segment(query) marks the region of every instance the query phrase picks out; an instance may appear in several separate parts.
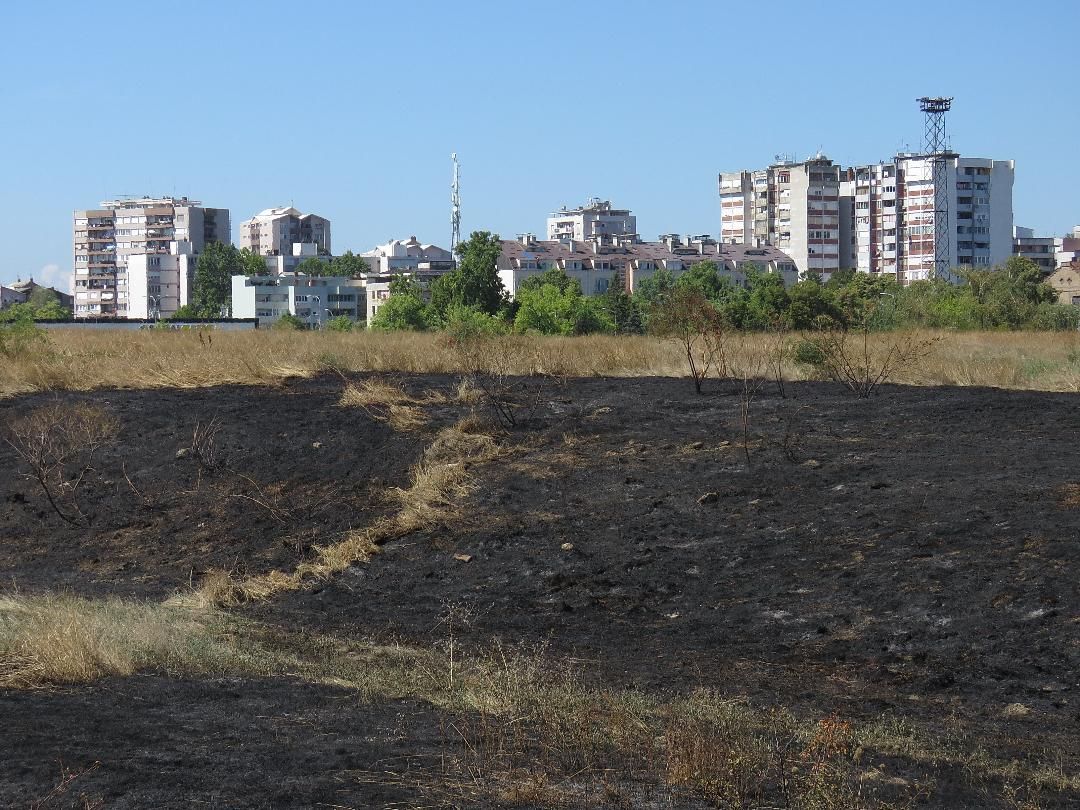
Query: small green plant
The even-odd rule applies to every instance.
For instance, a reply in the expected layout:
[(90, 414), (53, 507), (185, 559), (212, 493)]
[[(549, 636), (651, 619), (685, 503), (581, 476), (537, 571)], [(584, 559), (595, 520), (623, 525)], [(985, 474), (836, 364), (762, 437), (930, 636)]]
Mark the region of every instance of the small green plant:
[(331, 318), (327, 321), (325, 327), (328, 330), (338, 332), (349, 332), (353, 330), (354, 326), (354, 322), (347, 316), (342, 315)]
[(48, 338), (46, 332), (28, 319), (23, 318), (9, 323), (0, 323), (0, 356), (11, 358), (24, 357), (36, 348), (48, 346)]
[(289, 312), (280, 317), (277, 321), (275, 321), (272, 328), (287, 331), (296, 331), (304, 329), (304, 323), (297, 317)]
[(798, 342), (794, 347), (793, 358), (797, 364), (815, 369), (823, 369), (826, 362), (826, 355), (820, 346), (812, 340), (804, 340)]

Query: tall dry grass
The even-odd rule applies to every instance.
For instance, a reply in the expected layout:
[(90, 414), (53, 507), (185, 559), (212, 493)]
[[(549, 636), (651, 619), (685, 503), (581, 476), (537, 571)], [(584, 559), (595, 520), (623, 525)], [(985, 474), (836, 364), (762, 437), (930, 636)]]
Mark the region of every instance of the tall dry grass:
[[(227, 384), (272, 384), (291, 377), (308, 377), (321, 371), (447, 373), (482, 371), (503, 374), (548, 374), (562, 376), (686, 376), (685, 360), (675, 344), (648, 337), (497, 337), (466, 349), (445, 335), (425, 333), (321, 333), (262, 330), (251, 332), (218, 332), (209, 343), (191, 332), (124, 331), (92, 332), (75, 329), (60, 329), (49, 332), (49, 342), (18, 357), (0, 359), (0, 395), (59, 390), (90, 390), (100, 388), (191, 388)], [(980, 385), (1043, 390), (1080, 391), (1080, 333), (935, 333), (940, 339), (931, 355), (916, 367), (897, 375), (894, 381), (922, 385)], [(787, 379), (804, 379), (808, 371), (786, 358), (783, 373)], [(872, 336), (873, 341), (882, 345), (893, 339), (888, 333)], [(748, 336), (746, 343), (773, 340), (770, 336)]]

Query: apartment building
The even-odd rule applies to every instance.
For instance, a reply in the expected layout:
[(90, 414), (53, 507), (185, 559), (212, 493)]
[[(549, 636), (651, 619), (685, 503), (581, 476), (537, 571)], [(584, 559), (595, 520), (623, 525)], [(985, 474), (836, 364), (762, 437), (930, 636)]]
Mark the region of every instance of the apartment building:
[(663, 269), (676, 277), (701, 261), (713, 261), (721, 273), (740, 285), (745, 283), (745, 271), (750, 263), (763, 272), (781, 273), (786, 284), (795, 283), (799, 274), (791, 257), (774, 247), (744, 244), (725, 244), (706, 236), (664, 235), (658, 242), (642, 242), (630, 237), (597, 236), (587, 240), (538, 240), (528, 233), (515, 240), (503, 240), (498, 265), (499, 276), (510, 295), (514, 296), (523, 280), (555, 268), (561, 269), (580, 283), (584, 296), (601, 295), (614, 285), (620, 284), (630, 294), (641, 280)]
[(761, 170), (720, 173), (718, 186), (721, 203), (721, 242), (776, 247), (793, 260), (800, 274), (817, 273), (826, 278), (841, 267), (840, 232), (840, 194), (841, 168), (821, 153), (804, 162), (781, 161)]
[(366, 299), (365, 280), (328, 276), (311, 276), (285, 274), (273, 276), (233, 276), (231, 280), (233, 318), (257, 318), (260, 326), (271, 325), (286, 314), (291, 314), (313, 329), (322, 328), (330, 318), (345, 316), (355, 321), (363, 318)]
[(313, 214), (305, 214), (292, 207), (277, 207), (266, 209), (240, 224), (240, 247), (263, 256), (292, 256), (292, 246), (299, 243), (315, 245), (317, 254), (331, 255), (331, 228), (329, 219)]
[(1058, 266), (1057, 255), (1058, 246), (1064, 241), (1059, 238), (1053, 237), (1036, 237), (1033, 229), (1014, 225), (1013, 234), (1013, 255), (1028, 259), (1038, 265), (1043, 272), (1047, 274), (1052, 273)]
[[(932, 161), (924, 155), (903, 154), (891, 161), (842, 169), (820, 154), (806, 162), (781, 161), (765, 169), (719, 174), (722, 241), (775, 245), (793, 258), (803, 276), (810, 271), (827, 278), (832, 271), (851, 267), (861, 272), (893, 275), (903, 283), (931, 277), (935, 267), (935, 192)], [(953, 156), (946, 165), (949, 202), (949, 266), (993, 266), (1012, 255), (1012, 194), (1015, 162)]]
[[(1013, 254), (1013, 209), (1012, 205), (1015, 161), (954, 157), (946, 160), (949, 242), (948, 267), (990, 267), (1003, 263)], [(935, 267), (935, 191), (932, 160), (922, 155), (899, 155), (896, 160), (900, 194), (898, 198), (900, 228), (897, 279), (903, 283), (931, 278)]]
[(451, 252), (438, 246), (419, 242), (415, 236), (411, 236), (406, 240), (392, 240), (360, 255), (368, 262), (370, 270), (366, 277), (366, 322), (371, 323), (379, 308), (390, 297), (390, 282), (397, 276), (404, 276), (416, 280), (425, 296), (431, 281), (455, 269), (456, 263)]
[(547, 220), (547, 237), (548, 241), (585, 240), (597, 236), (637, 236), (637, 220), (629, 209), (615, 209), (610, 202), (592, 198), (586, 205), (572, 209), (563, 208), (551, 214)]
[[(147, 317), (137, 314), (157, 309), (164, 318), (173, 311), (161, 306), (160, 299), (170, 303), (185, 300), (190, 291), (195, 256), (211, 241), (231, 243), (229, 213), (227, 209), (206, 208), (200, 202), (183, 197), (139, 198), (103, 201), (97, 209), (77, 210), (73, 213), (74, 259), (73, 293), (75, 317)], [(164, 257), (185, 257), (175, 261)]]

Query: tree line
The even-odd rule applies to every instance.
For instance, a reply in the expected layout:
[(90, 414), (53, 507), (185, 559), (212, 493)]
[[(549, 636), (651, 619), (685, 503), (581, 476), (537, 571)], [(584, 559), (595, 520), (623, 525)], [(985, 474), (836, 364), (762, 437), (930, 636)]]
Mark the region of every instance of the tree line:
[(780, 276), (750, 264), (740, 267), (746, 282), (737, 284), (712, 261), (700, 261), (679, 276), (662, 269), (638, 282), (633, 294), (626, 293), (622, 277), (615, 276), (603, 294), (585, 297), (579, 282), (557, 267), (524, 279), (511, 302), (496, 272), (500, 240), (488, 232), (476, 232), (458, 248), (458, 269), (431, 282), (427, 299), (416, 280), (400, 276), (390, 283), (390, 297), (378, 310), (370, 326), (383, 330), (444, 330), (487, 334), (530, 333), (550, 335), (645, 334), (666, 309), (692, 294), (729, 328), (748, 331), (781, 329), (856, 328), (883, 330), (917, 327), (969, 330), (1063, 330), (1079, 328), (1080, 308), (1056, 303), (1058, 294), (1042, 280), (1041, 268), (1026, 258), (1012, 256), (1001, 267), (986, 270), (960, 269), (953, 272), (963, 281), (958, 285), (941, 279), (901, 285), (893, 278), (845, 270), (833, 273), (827, 281), (813, 275), (787, 288)]

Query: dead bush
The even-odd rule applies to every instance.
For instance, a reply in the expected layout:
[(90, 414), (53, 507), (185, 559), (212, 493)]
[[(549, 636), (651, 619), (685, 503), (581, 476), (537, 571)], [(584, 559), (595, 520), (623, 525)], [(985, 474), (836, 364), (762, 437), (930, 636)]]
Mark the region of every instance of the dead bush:
[(830, 320), (822, 323), (816, 335), (808, 341), (812, 349), (808, 347), (805, 353), (815, 354), (816, 364), (829, 378), (845, 387), (860, 398), (868, 398), (876, 388), (896, 374), (912, 367), (928, 355), (940, 338), (923, 336), (917, 333), (873, 333), (866, 327), (851, 331), (837, 326)]
[(653, 334), (676, 342), (686, 357), (688, 368), (697, 392), (701, 394), (703, 381), (712, 373), (722, 377), (727, 375), (727, 362), (726, 351), (729, 331), (723, 318), (709, 300), (698, 291), (677, 286), (663, 301), (654, 307), (649, 319), (650, 330)]
[(118, 420), (104, 408), (89, 403), (67, 404), (58, 403), (38, 407), (11, 422), (6, 440), (28, 468), (27, 477), (36, 481), (55, 513), (69, 524), (90, 521), (81, 508), (78, 499), (79, 488), (92, 468), (95, 452), (115, 439), (118, 429)]

